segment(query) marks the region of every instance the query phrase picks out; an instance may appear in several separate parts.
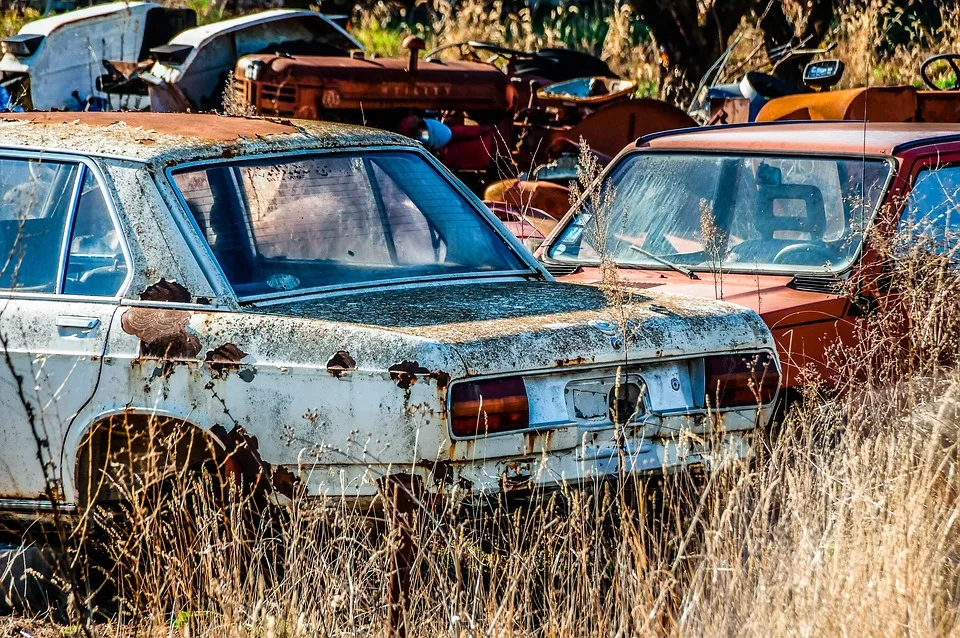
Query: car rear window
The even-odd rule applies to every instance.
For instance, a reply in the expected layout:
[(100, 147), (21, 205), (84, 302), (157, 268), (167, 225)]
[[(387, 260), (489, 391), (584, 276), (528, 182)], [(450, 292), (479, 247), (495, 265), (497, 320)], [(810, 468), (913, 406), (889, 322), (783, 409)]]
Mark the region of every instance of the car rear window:
[(473, 205), (417, 153), (393, 152), (330, 154), (267, 159), (253, 162), (210, 164), (174, 172), (173, 179), (213, 254), (239, 297), (251, 297), (398, 280), (505, 273), (529, 269)]

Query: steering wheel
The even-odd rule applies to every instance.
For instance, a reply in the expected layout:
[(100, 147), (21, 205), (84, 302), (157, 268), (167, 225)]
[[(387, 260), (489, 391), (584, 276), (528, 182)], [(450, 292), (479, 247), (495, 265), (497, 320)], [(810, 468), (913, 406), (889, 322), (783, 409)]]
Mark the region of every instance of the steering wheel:
[[(773, 259), (773, 264), (820, 266), (825, 264), (836, 257), (833, 251), (821, 244), (814, 242), (805, 242), (791, 245), (781, 249)], [(796, 258), (801, 256), (804, 258), (813, 257), (808, 263), (805, 258), (797, 264)]]
[[(425, 54), (425, 59), (430, 59), (442, 51), (455, 47), (459, 49), (461, 59), (467, 59), (480, 60), (479, 52), (493, 53), (493, 57), (485, 61), (489, 63), (498, 58), (504, 58), (509, 59), (519, 56), (526, 56), (530, 54), (528, 53), (489, 42), (479, 41), (464, 41), (444, 45), (433, 49)], [(469, 52), (469, 57), (465, 54), (465, 50)]]
[[(960, 54), (949, 53), (931, 56), (922, 62), (920, 69), (921, 77), (924, 83), (933, 90), (942, 91), (956, 91), (960, 90), (960, 60)], [(950, 67), (954, 73), (954, 80), (953, 85), (945, 88), (936, 84), (930, 72), (931, 67), (939, 61), (945, 61)]]

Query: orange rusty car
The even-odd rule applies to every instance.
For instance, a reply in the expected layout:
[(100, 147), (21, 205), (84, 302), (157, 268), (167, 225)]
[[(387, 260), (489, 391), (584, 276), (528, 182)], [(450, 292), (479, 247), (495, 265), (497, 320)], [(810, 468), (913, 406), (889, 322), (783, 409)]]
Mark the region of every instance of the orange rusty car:
[(853, 344), (857, 319), (874, 307), (883, 294), (865, 284), (856, 295), (841, 290), (843, 281), (876, 282), (883, 268), (872, 240), (864, 240), (872, 230), (888, 236), (908, 220), (930, 229), (938, 240), (960, 230), (957, 193), (960, 189), (960, 124), (821, 122), (812, 121), (711, 127), (647, 136), (619, 155), (598, 182), (613, 195), (612, 204), (598, 212), (587, 202), (571, 210), (540, 247), (538, 255), (548, 270), (563, 280), (581, 283), (599, 282), (601, 254), (619, 264), (621, 277), (632, 286), (732, 301), (757, 311), (772, 330), (783, 364), (785, 387), (796, 387), (804, 380), (800, 370), (815, 370), (825, 381), (837, 380), (827, 351), (833, 344)]

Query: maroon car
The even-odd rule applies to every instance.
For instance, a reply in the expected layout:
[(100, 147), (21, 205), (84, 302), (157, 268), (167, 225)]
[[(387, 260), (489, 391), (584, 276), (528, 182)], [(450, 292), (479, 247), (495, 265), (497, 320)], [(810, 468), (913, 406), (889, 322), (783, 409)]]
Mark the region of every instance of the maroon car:
[[(884, 298), (883, 286), (878, 286), (884, 266), (869, 236), (890, 237), (902, 226), (917, 225), (943, 251), (955, 250), (960, 221), (960, 124), (829, 122), (813, 121), (714, 127), (649, 136), (623, 152), (607, 169), (600, 182), (616, 194), (602, 221), (590, 206), (575, 207), (558, 225), (539, 250), (540, 259), (551, 272), (567, 282), (598, 283), (601, 252), (621, 266), (621, 277), (634, 286), (735, 302), (757, 311), (773, 332), (782, 361), (786, 388), (802, 382), (801, 369), (812, 369), (828, 380), (836, 377), (827, 351), (836, 344), (854, 344), (857, 334), (857, 320)], [(861, 282), (853, 293), (843, 282)]]

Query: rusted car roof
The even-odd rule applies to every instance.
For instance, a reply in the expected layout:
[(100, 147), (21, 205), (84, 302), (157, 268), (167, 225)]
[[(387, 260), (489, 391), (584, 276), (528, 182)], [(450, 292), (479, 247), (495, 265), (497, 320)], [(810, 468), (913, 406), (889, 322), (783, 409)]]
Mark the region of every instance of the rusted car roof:
[(207, 114), (123, 113), (81, 113), (45, 112), (41, 113), (6, 114), (0, 117), (0, 146), (34, 148), (86, 154), (106, 155), (159, 163), (264, 152), (317, 148), (339, 148), (378, 145), (416, 146), (412, 140), (399, 135), (362, 127), (322, 122), (230, 117)]
[(720, 149), (774, 152), (781, 151), (821, 151), (825, 153), (891, 155), (900, 145), (951, 136), (960, 136), (960, 124), (886, 123), (849, 122), (817, 122), (762, 124), (740, 126), (710, 127), (656, 137), (647, 141), (646, 145), (653, 148)]

